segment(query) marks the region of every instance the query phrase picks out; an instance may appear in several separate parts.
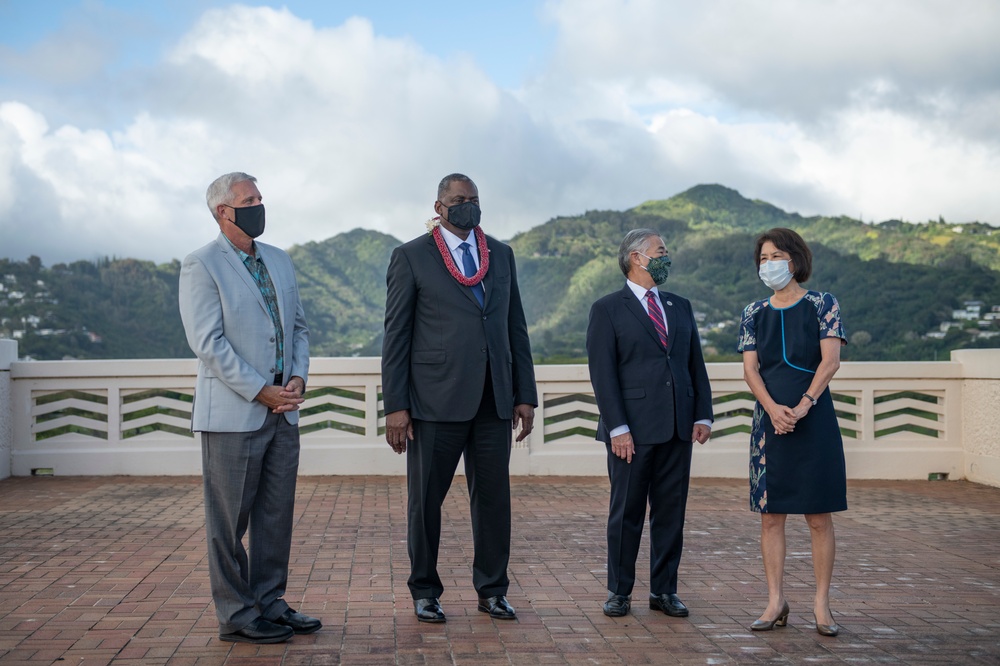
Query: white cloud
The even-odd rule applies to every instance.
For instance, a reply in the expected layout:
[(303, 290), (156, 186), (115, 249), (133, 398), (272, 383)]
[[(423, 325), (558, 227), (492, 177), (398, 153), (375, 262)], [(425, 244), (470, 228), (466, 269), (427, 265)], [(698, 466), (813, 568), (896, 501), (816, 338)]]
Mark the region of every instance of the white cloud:
[[(408, 239), (422, 232), (441, 175), (464, 171), (480, 184), (486, 230), (503, 238), (557, 216), (598, 208), (624, 208), (713, 181), (804, 214), (850, 214), (872, 219), (981, 219), (1000, 224), (1000, 204), (986, 179), (1000, 167), (1000, 95), (996, 80), (1000, 10), (975, 0), (948, 9), (936, 2), (833, 3), (745, 2), (670, 3), (647, 1), (574, 0), (547, 5), (558, 39), (552, 62), (517, 91), (502, 90), (470, 58), (438, 59), (412, 40), (381, 38), (364, 17), (323, 29), (283, 9), (236, 7), (208, 11), (153, 67), (110, 75), (113, 84), (87, 106), (57, 105), (0, 99), (0, 256), (40, 255), (46, 263), (113, 254), (164, 260), (182, 256), (216, 233), (204, 202), (204, 187), (220, 173), (240, 169), (256, 175), (270, 215), (265, 241), (283, 246), (320, 239), (360, 226)], [(130, 109), (110, 130), (87, 122), (109, 108)]]
[(1000, 10), (993, 0), (967, 0), (958, 4), (945, 0), (843, 0), (836, 2), (802, 2), (798, 0), (706, 0), (696, 3), (649, 0), (564, 0), (548, 4), (549, 15), (560, 27), (556, 60), (559, 72), (574, 80), (646, 81), (658, 79), (707, 86), (740, 108), (797, 114), (808, 120), (848, 101), (855, 92), (882, 81), (918, 96), (947, 90), (962, 96), (996, 88), (997, 65), (1000, 61)]

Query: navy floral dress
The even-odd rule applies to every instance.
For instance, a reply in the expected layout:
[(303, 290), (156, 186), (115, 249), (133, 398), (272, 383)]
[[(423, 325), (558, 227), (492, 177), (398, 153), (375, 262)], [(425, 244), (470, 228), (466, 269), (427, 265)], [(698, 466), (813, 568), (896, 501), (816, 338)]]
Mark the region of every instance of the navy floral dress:
[[(750, 452), (750, 502), (752, 511), (788, 514), (810, 514), (842, 511), (846, 509), (846, 474), (842, 439), (830, 392), (828, 387), (818, 398), (817, 403), (802, 420), (798, 421), (793, 432), (776, 436), (769, 416), (757, 401), (753, 415)], [(839, 305), (833, 295), (809, 290), (797, 303), (785, 308), (774, 308), (768, 299), (752, 302), (744, 309), (739, 334), (738, 352), (756, 351), (763, 380), (769, 394), (779, 404), (795, 407), (807, 391), (821, 359), (820, 339), (834, 337), (846, 341)]]

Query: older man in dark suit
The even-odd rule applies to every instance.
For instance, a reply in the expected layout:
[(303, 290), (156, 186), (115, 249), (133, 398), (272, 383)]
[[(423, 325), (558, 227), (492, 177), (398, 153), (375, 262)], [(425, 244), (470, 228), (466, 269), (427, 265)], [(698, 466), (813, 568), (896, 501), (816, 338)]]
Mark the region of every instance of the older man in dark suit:
[(682, 551), (682, 534), (689, 481), (693, 441), (706, 442), (710, 436), (713, 415), (710, 386), (690, 301), (656, 288), (668, 277), (670, 262), (662, 237), (651, 229), (630, 230), (620, 245), (618, 263), (627, 280), (623, 289), (599, 299), (591, 309), (587, 338), (590, 375), (600, 415), (596, 439), (606, 442), (611, 490), (608, 529), (608, 597), (603, 609), (606, 616), (623, 616), (629, 612), (647, 500), (650, 508), (651, 569), (649, 606), (675, 617), (686, 617), (689, 611), (677, 595), (678, 568)]
[(463, 452), (470, 498), (474, 544), (473, 583), (479, 598), (478, 609), (498, 619), (513, 619), (516, 613), (507, 600), (511, 524), (509, 470), (512, 429), (522, 425), (517, 442), (531, 433), (537, 400), (531, 353), (511, 248), (482, 233), (478, 190), (472, 180), (461, 174), (450, 174), (440, 182), (434, 207), (437, 216), (432, 232), (394, 249), (388, 270), (382, 378), (387, 441), (396, 453), (407, 453), (409, 585), (418, 621), (445, 622), (439, 599), (444, 589), (437, 570), (442, 505)]

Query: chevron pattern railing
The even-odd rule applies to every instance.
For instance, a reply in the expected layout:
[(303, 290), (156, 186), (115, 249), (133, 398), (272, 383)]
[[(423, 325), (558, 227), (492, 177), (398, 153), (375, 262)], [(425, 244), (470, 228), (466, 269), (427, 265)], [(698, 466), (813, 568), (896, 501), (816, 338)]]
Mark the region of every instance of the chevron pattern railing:
[[(98, 362), (17, 362), (11, 369), (15, 443), (11, 453), (13, 474), (22, 475), (41, 469), (61, 474), (196, 474), (200, 472), (200, 440), (189, 431), (196, 363), (192, 360), (139, 360)], [(856, 477), (915, 478), (930, 471), (955, 473), (962, 468), (962, 365), (958, 363), (844, 364), (831, 386), (848, 459), (849, 474)], [(302, 474), (399, 474), (405, 471), (405, 457), (395, 456), (384, 442), (385, 423), (378, 358), (313, 358), (306, 400), (299, 413), (302, 438)], [(585, 365), (536, 366), (539, 401), (532, 435), (512, 447), (511, 468), (515, 474), (606, 474), (605, 448), (594, 440), (599, 415)], [(712, 441), (696, 449), (694, 471), (698, 475), (737, 476), (745, 474), (748, 443), (754, 401), (742, 379), (741, 366), (734, 364), (709, 364), (715, 414)]]

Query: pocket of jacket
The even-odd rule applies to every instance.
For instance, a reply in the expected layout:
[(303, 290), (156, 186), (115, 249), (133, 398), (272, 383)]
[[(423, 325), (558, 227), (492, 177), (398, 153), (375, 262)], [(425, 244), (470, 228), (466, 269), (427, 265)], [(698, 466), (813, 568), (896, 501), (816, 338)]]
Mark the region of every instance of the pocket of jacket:
[(640, 399), (645, 397), (646, 393), (643, 387), (638, 388), (622, 389), (622, 397), (625, 399)]
[(446, 360), (446, 353), (442, 350), (427, 350), (423, 351), (412, 351), (412, 362), (416, 364), (443, 364)]

